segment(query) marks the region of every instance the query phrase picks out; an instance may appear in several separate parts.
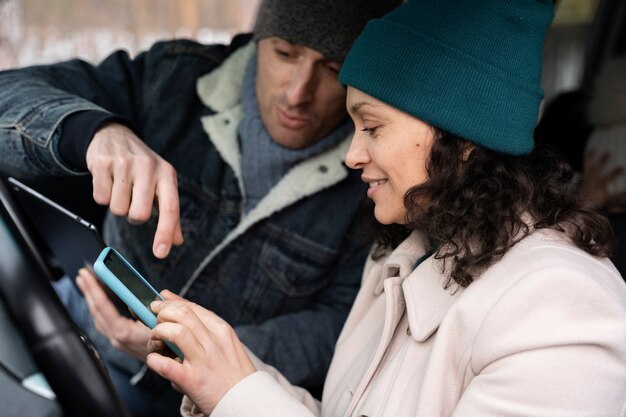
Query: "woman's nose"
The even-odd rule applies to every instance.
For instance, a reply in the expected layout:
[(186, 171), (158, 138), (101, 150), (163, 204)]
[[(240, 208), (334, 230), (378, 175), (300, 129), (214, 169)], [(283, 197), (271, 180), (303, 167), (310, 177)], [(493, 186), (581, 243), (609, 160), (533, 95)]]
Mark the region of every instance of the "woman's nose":
[(363, 139), (359, 138), (359, 131), (355, 131), (349, 148), (346, 155), (345, 161), (347, 166), (352, 169), (362, 169), (364, 165), (371, 161), (367, 148), (366, 143)]

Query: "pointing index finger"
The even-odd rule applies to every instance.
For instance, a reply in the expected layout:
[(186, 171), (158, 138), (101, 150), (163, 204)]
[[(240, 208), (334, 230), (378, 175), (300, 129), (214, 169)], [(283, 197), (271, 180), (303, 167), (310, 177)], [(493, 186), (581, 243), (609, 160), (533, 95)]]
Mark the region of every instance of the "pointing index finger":
[(173, 173), (159, 179), (156, 185), (156, 194), (158, 201), (159, 216), (153, 246), (153, 253), (158, 258), (164, 258), (170, 251), (172, 244), (179, 245), (183, 243), (183, 238), (180, 223), (180, 210), (176, 175), (172, 168)]

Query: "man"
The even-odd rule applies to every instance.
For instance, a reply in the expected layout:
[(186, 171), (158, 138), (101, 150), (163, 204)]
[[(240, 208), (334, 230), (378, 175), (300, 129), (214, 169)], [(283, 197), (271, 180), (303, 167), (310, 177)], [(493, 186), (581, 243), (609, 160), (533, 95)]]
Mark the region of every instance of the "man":
[[(342, 162), (353, 130), (344, 110), (345, 91), (336, 80), (344, 55), (368, 19), (387, 13), (400, 0), (266, 0), (261, 4), (253, 36), (237, 36), (229, 46), (206, 46), (187, 41), (161, 42), (132, 60), (123, 52), (116, 52), (96, 67), (77, 61), (0, 73), (0, 168), (4, 174), (25, 178), (92, 173), (94, 199), (111, 209), (103, 227), (107, 243), (120, 251), (158, 289), (167, 288), (209, 308), (234, 326), (240, 339), (264, 361), (277, 367), (293, 383), (310, 387), (321, 386), (338, 335), (357, 289), (368, 246), (354, 238), (355, 218), (361, 204), (354, 195), (364, 195), (358, 174), (348, 173)], [(125, 400), (136, 415), (170, 415), (179, 402), (153, 378), (143, 378), (148, 329), (118, 313), (90, 274), (83, 271), (77, 282), (86, 296), (87, 304), (66, 280), (56, 287), (76, 319), (97, 346)]]

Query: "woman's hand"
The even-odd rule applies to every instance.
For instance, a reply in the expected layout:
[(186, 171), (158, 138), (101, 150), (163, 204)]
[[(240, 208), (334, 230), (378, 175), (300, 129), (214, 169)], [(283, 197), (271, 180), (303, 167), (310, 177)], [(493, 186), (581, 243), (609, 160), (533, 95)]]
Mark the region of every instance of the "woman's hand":
[(106, 337), (108, 338), (112, 346), (144, 362), (148, 353), (147, 347), (150, 329), (141, 322), (137, 320), (130, 319), (121, 315), (117, 308), (109, 298), (93, 273), (85, 268), (79, 270), (76, 282), (84, 296), (91, 314), (93, 318), (96, 329)]
[[(212, 312), (179, 297), (168, 291), (162, 291), (165, 301), (156, 301), (151, 304), (151, 309), (157, 314), (158, 324), (150, 333), (151, 341), (148, 345), (149, 354), (147, 358), (147, 365), (157, 373), (170, 381), (190, 398), (203, 413), (210, 414), (225, 393), (242, 379), (256, 371), (242, 344), (239, 340), (233, 328)], [(164, 356), (158, 353), (162, 350), (164, 340), (175, 344), (185, 356), (183, 361)]]

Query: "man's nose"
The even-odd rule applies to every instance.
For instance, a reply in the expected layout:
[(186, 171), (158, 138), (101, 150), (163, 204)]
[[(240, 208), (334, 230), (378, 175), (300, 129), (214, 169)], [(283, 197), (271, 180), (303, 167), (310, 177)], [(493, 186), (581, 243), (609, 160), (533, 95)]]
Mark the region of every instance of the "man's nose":
[(312, 101), (315, 95), (315, 91), (317, 86), (315, 69), (314, 66), (304, 63), (296, 67), (289, 82), (286, 94), (288, 104), (291, 106), (301, 106)]

